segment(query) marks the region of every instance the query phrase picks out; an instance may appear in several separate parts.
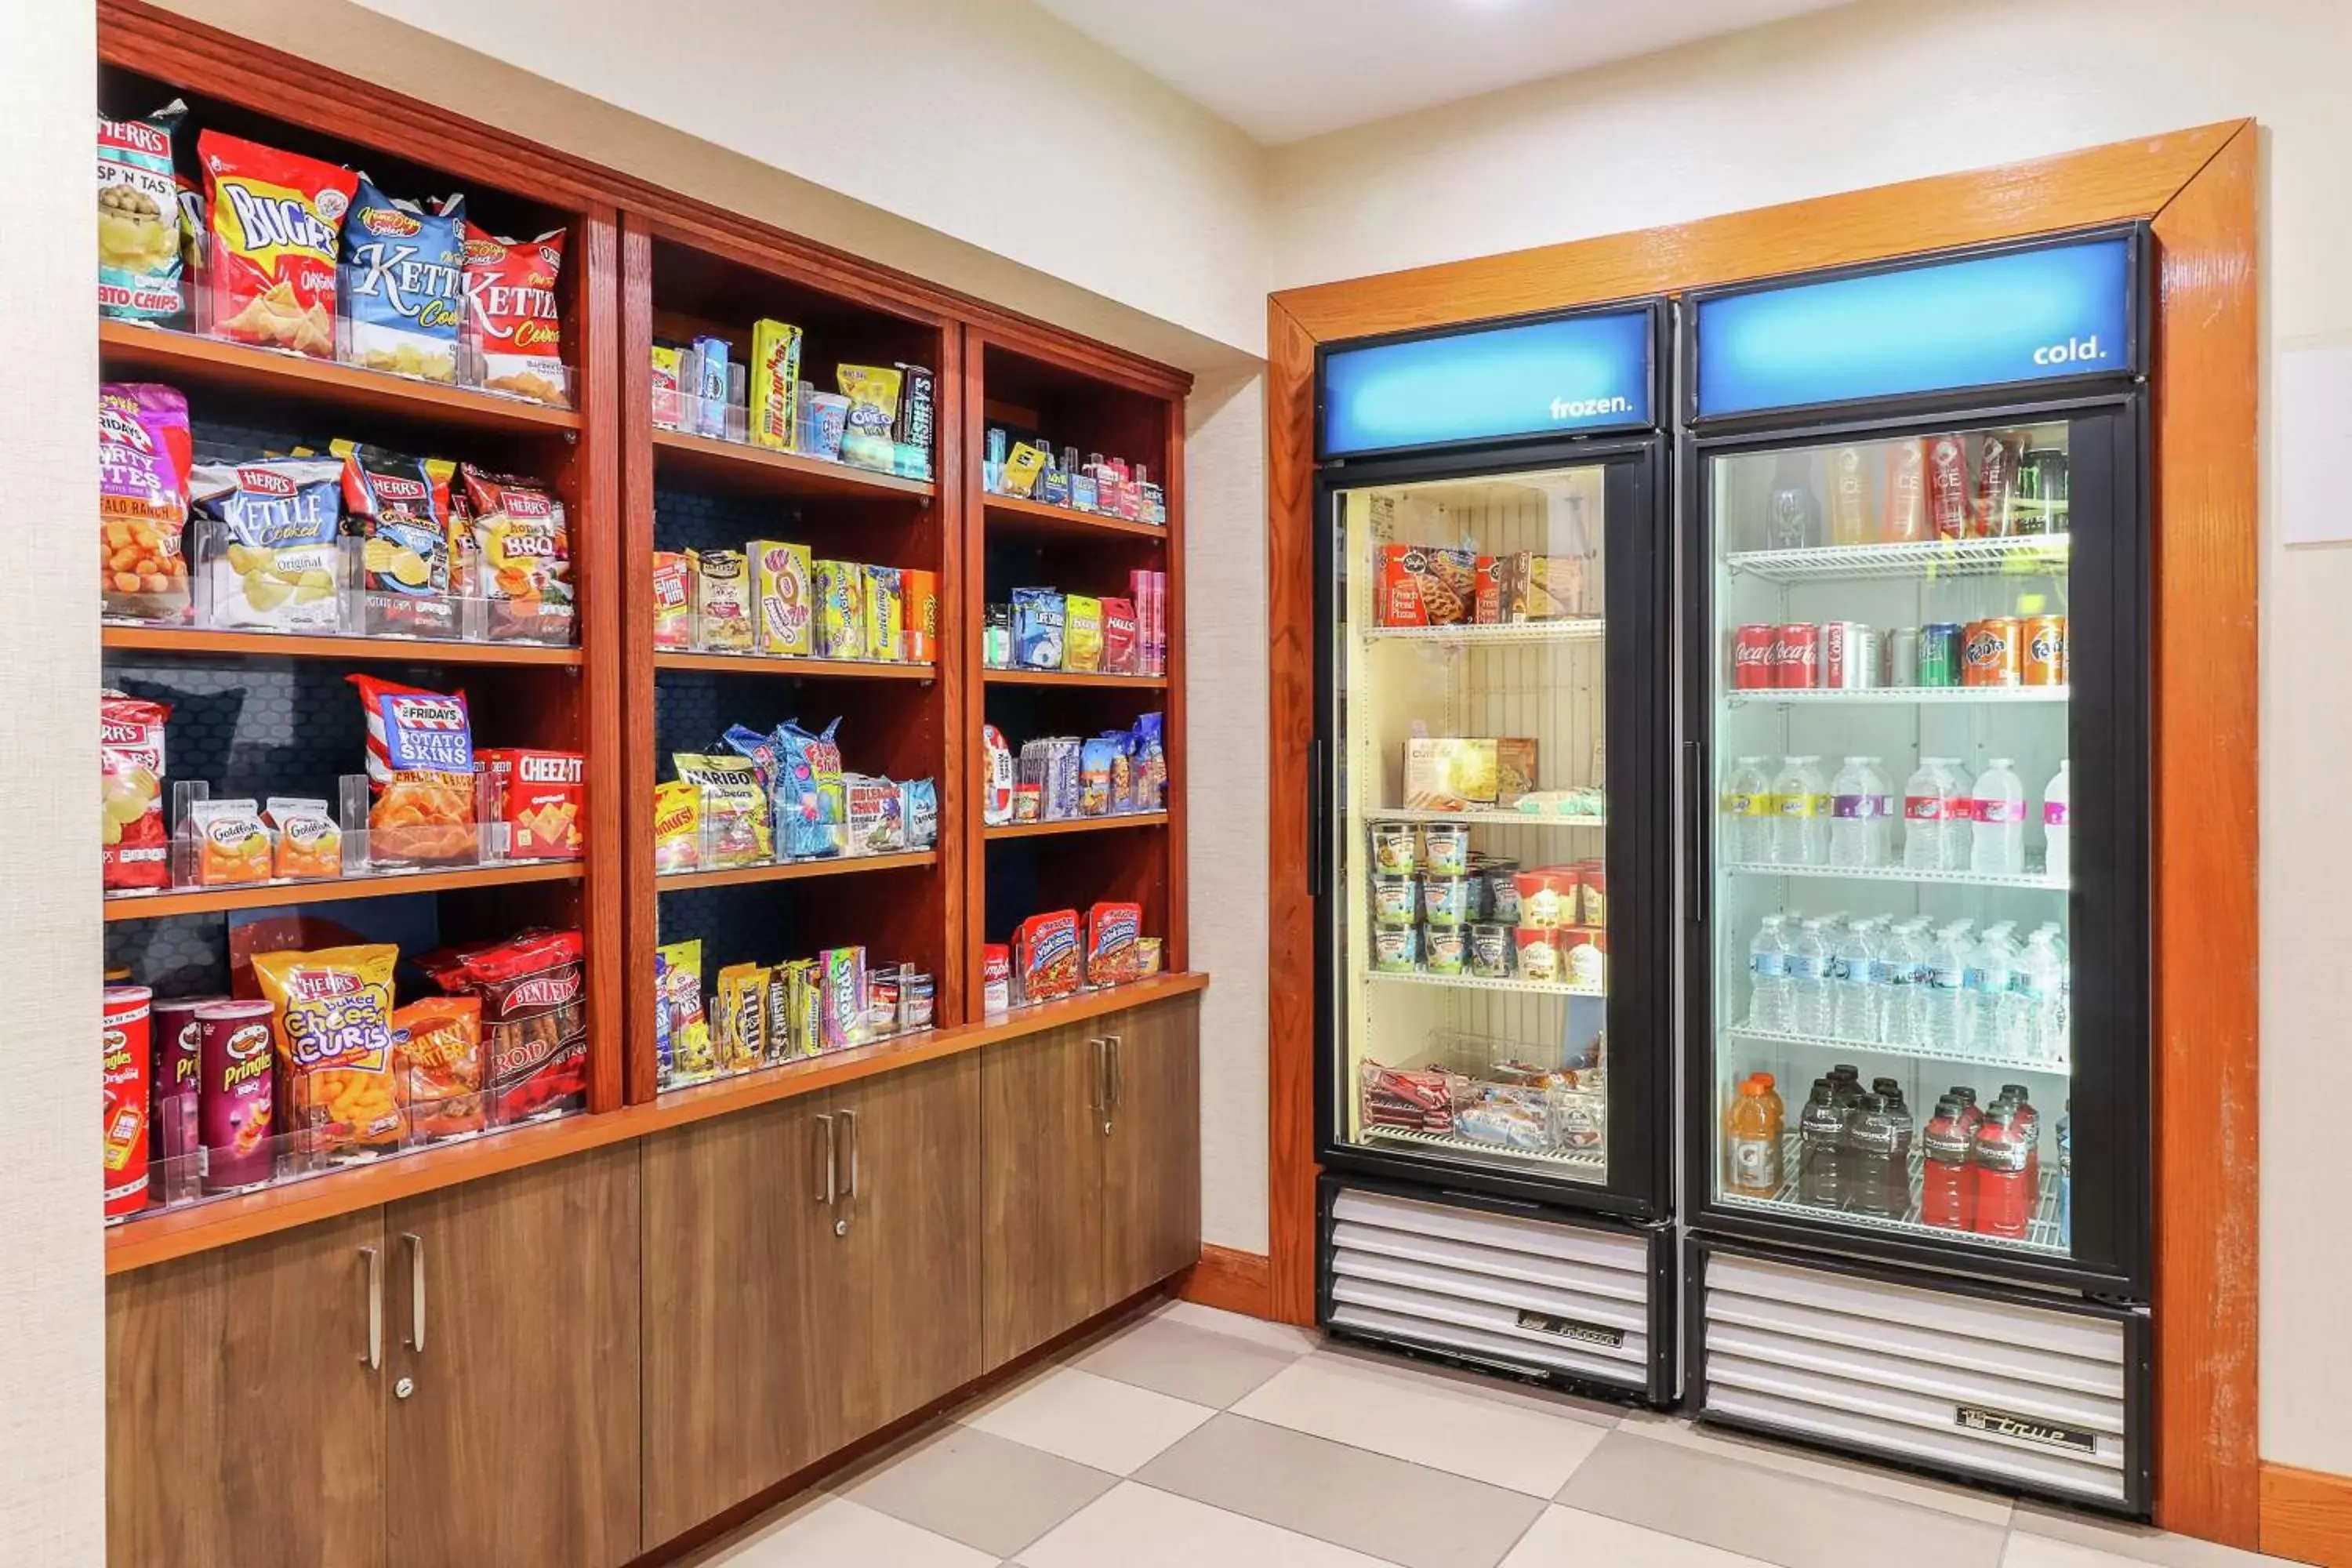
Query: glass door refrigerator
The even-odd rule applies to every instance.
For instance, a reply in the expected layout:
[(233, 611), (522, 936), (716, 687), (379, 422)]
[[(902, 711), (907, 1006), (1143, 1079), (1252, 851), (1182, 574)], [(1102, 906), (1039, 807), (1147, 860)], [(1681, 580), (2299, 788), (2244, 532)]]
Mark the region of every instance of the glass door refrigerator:
[(2146, 1511), (2147, 1489), (2149, 701), (2144, 234), (2127, 229), (1705, 293), (1685, 304), (1681, 606), (1684, 618), (1685, 1194), (1690, 1395), (1705, 1416), (2132, 1514)]
[(1665, 954), (1672, 921), (1665, 454), (1658, 425), (1666, 314), (1654, 302), (1446, 333), (1329, 345), (1318, 360), (1318, 734), (1310, 764), (1317, 963), (1321, 1322), (1340, 1334), (1629, 1398), (1672, 1396), (1671, 1072)]

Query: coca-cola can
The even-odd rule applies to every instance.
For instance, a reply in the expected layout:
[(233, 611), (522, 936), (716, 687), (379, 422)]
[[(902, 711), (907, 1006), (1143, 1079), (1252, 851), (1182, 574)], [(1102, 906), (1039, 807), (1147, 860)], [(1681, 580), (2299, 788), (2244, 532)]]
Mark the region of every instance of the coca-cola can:
[(1732, 686), (1735, 690), (1769, 689), (1775, 683), (1773, 658), (1777, 628), (1769, 625), (1742, 625), (1736, 629), (1733, 641)]
[(1820, 683), (1821, 658), (1820, 627), (1809, 622), (1780, 626), (1775, 628), (1771, 658), (1774, 688), (1784, 689), (1811, 689)]
[(1914, 627), (1896, 627), (1887, 632), (1884, 640), (1884, 684), (1892, 688), (1910, 688), (1919, 685), (1920, 632)]
[(1828, 689), (1862, 689), (1875, 688), (1879, 683), (1879, 635), (1876, 628), (1861, 622), (1839, 621), (1822, 625), (1822, 686)]

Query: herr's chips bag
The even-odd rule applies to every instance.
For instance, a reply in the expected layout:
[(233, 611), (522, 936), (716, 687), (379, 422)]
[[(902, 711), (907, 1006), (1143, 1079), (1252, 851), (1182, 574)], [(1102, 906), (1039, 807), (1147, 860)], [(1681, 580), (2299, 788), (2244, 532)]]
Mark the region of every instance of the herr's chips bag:
[(192, 439), (185, 397), (177, 389), (158, 383), (103, 384), (99, 408), (99, 499), (101, 531), (102, 609), (109, 617), (184, 624), (191, 613), (188, 574), (182, 537), (187, 521)]
[(452, 637), (460, 632), (457, 601), (451, 595), (446, 481), (438, 481), (423, 460), (373, 447), (340, 441), (333, 447), (342, 458), (341, 483), (345, 513), (358, 522), (361, 538), (359, 625), (351, 629), (365, 634)]
[(478, 858), (474, 758), (467, 707), (464, 694), (432, 692), (360, 673), (347, 678), (361, 692), (366, 724), (366, 768), (374, 798), (369, 816), (371, 861), (380, 864), (471, 862)]
[(191, 472), (191, 493), (198, 512), (217, 526), (221, 537), (205, 570), (210, 595), (209, 624), (215, 627), (331, 635), (341, 629), (341, 465), (331, 459), (289, 458), (197, 465)]
[(178, 99), (143, 120), (117, 121), (100, 116), (97, 135), (99, 304), (101, 316), (153, 321), (178, 316), (184, 309), (183, 263), (172, 140), (187, 110)]
[(359, 179), (351, 170), (206, 130), (198, 135), (199, 160), (205, 173), (210, 244), (206, 268), (214, 336), (330, 358), (335, 350), (338, 235)]
[(561, 228), (523, 242), (494, 237), (469, 226), (464, 235), (464, 278), (475, 384), (552, 405), (569, 405), (568, 376), (562, 356), (562, 322), (556, 287), (563, 258), (565, 233)]
[(446, 383), (457, 382), (459, 335), (464, 315), (463, 197), (455, 195), (432, 207), (388, 197), (362, 174), (341, 231), (340, 357), (348, 363)]
[(480, 595), (488, 601), (488, 636), (495, 640), (571, 642), (574, 605), (569, 531), (563, 503), (539, 480), (488, 472), (467, 463), (460, 468), (481, 563)]
[(406, 1132), (406, 1113), (395, 1080), (393, 977), (399, 950), (390, 943), (253, 955), (254, 975), (269, 1005), (279, 1066), (279, 1093), (289, 1112), (288, 1128), (308, 1135), (307, 1147), (319, 1153), (397, 1147)]

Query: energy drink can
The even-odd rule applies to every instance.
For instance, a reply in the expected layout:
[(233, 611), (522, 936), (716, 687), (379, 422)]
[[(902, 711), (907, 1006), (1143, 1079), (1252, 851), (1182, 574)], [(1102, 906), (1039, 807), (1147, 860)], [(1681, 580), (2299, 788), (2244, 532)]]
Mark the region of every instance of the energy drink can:
[(1956, 623), (1930, 623), (1920, 629), (1916, 684), (1920, 688), (1936, 689), (1956, 688), (1961, 685), (1962, 626)]

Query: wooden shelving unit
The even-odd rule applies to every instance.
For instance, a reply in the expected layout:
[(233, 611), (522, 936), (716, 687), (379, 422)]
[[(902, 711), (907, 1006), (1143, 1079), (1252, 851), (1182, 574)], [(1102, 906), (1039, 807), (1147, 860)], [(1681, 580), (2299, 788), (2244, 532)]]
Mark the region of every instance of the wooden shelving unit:
[(983, 837), (990, 841), (1057, 836), (1056, 835), (1166, 826), (1170, 815), (1161, 811), (1013, 824), (984, 827)]
[(940, 857), (934, 849), (902, 853), (824, 858), (660, 874), (657, 884), (664, 892), (892, 871), (937, 866)]
[(1017, 497), (986, 494), (982, 501), (989, 534), (994, 538), (1138, 539), (1163, 542), (1169, 534), (1165, 525), (1141, 522), (1061, 507)]
[(784, 679), (831, 679), (890, 680), (927, 682), (937, 679), (937, 666), (931, 663), (835, 660), (807, 658), (664, 650), (653, 654), (653, 668), (656, 670), (688, 671)]
[(337, 902), (353, 900), (455, 891), (581, 879), (585, 870), (580, 861), (541, 861), (381, 873), (321, 881), (279, 882), (108, 895), (104, 905), (107, 922), (215, 913), (249, 909)]
[(583, 661), (580, 648), (511, 642), (468, 642), (377, 637), (318, 637), (109, 625), (101, 629), (101, 649), (116, 653), (159, 654), (173, 658), (236, 659), (292, 658), (444, 665), (474, 665), (580, 668)]
[(936, 493), (935, 484), (793, 453), (662, 428), (652, 428), (649, 436), (657, 469), (667, 476), (691, 476), (735, 489), (782, 496), (829, 497), (898, 496), (930, 500)]

